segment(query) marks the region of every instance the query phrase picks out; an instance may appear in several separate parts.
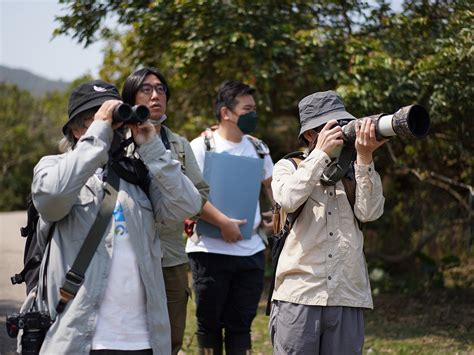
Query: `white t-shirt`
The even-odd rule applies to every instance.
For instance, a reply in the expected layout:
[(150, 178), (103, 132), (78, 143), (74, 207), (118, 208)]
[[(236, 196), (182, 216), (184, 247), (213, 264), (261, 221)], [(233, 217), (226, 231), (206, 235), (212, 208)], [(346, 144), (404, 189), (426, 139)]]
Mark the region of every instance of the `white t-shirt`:
[(92, 342), (92, 350), (110, 349), (117, 350), (138, 350), (151, 348), (149, 337), (146, 312), (146, 301), (144, 287), (139, 274), (136, 256), (131, 243), (121, 203), (117, 200), (113, 215), (113, 226), (114, 230), (112, 258), (106, 290), (99, 311), (95, 331)]
[[(250, 256), (264, 249), (265, 246), (261, 238), (258, 234), (254, 234), (250, 239), (246, 239), (233, 243), (229, 243), (219, 238), (208, 237), (203, 234), (195, 244), (189, 237), (185, 248), (187, 253), (196, 252), (206, 252), (237, 256)], [(231, 142), (221, 137), (217, 131), (213, 133), (215, 146), (215, 152), (220, 153), (225, 152), (234, 155), (252, 157), (257, 159), (261, 159), (257, 153), (254, 145), (245, 137), (238, 143)], [(190, 143), (200, 169), (203, 173), (205, 159), (206, 147), (204, 141), (204, 137), (198, 137)], [(264, 160), (264, 175), (264, 180), (272, 176), (273, 170), (273, 163), (270, 155), (265, 155)], [(261, 223), (260, 207), (258, 201), (257, 206), (253, 229), (256, 230)]]

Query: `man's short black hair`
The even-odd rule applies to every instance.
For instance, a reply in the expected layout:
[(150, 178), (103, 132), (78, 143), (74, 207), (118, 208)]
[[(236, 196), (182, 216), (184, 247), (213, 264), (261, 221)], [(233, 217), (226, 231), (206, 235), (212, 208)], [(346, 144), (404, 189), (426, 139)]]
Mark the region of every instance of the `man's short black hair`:
[(221, 121), (221, 116), (220, 111), (222, 107), (226, 107), (233, 111), (238, 103), (237, 97), (245, 95), (253, 95), (255, 92), (255, 88), (236, 80), (228, 81), (223, 82), (219, 87), (215, 102), (215, 115), (218, 121)]
[(147, 67), (135, 71), (127, 77), (122, 90), (122, 97), (124, 102), (131, 105), (135, 105), (135, 101), (136, 95), (140, 87), (147, 76), (151, 74), (156, 76), (160, 81), (161, 83), (165, 85), (167, 89), (166, 94), (167, 103), (171, 95), (171, 91), (169, 86), (163, 74), (155, 68)]

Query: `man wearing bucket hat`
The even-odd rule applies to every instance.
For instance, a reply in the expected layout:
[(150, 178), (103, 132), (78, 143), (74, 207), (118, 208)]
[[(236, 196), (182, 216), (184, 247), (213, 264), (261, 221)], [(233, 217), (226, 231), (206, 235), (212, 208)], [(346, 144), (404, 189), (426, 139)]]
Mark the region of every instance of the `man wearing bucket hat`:
[(364, 334), (363, 308), (373, 308), (367, 268), (363, 251), (363, 235), (356, 220), (363, 222), (372, 221), (382, 216), (384, 201), (381, 180), (374, 168), (372, 153), (386, 141), (376, 141), (374, 124), (369, 120), (362, 120), (356, 127), (355, 149), (357, 153), (354, 165), (356, 186), (355, 202), (352, 208), (342, 182), (338, 181), (335, 185), (323, 184), (321, 180), (324, 171), (343, 145), (341, 122), (356, 118), (347, 112), (341, 99), (334, 91), (312, 93), (299, 102), (301, 128), (299, 136), (308, 146), (305, 159), (296, 167), (289, 159), (283, 159), (275, 165), (272, 186), (275, 199), (288, 214), (303, 206), (285, 242), (277, 266), (269, 328), (275, 354), (331, 354), (362, 353)]
[[(150, 122), (129, 124), (141, 163), (147, 168), (149, 185), (146, 194), (143, 188), (118, 176), (111, 166), (111, 151), (122, 141), (121, 124), (113, 121), (113, 110), (121, 101), (121, 97), (113, 85), (97, 80), (80, 85), (72, 91), (69, 101), (69, 119), (63, 129), (68, 148), (64, 154), (43, 157), (35, 167), (32, 186), (32, 198), (40, 215), (39, 238), (46, 240), (48, 227), (55, 223), (47, 257), (43, 258), (39, 280), (38, 289), (30, 293), (22, 309), (29, 309), (34, 303), (36, 309), (48, 313), (53, 321), (42, 344), (41, 354), (112, 354), (125, 352), (129, 354), (171, 354), (170, 333), (165, 291), (161, 267), (161, 250), (156, 224), (179, 221), (197, 213), (201, 205), (200, 196), (189, 179), (182, 174), (180, 164), (174, 160), (156, 135), (154, 127)], [(76, 264), (76, 257), (89, 239), (89, 232), (101, 218), (105, 220), (103, 234), (98, 234), (98, 246), (94, 247), (83, 275), (76, 275), (72, 286), (78, 286), (75, 295), (69, 292), (70, 273)], [(118, 191), (108, 214), (102, 212), (106, 195), (115, 195), (113, 191)]]

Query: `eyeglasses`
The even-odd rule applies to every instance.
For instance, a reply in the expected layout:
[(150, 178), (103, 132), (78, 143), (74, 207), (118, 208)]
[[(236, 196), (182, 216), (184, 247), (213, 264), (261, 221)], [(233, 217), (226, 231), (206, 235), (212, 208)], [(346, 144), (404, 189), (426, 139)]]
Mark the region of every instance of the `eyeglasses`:
[(166, 85), (160, 83), (160, 84), (153, 85), (149, 84), (142, 84), (139, 88), (139, 89), (143, 94), (148, 95), (152, 95), (153, 91), (154, 91), (159, 95), (163, 95), (167, 93), (167, 89)]

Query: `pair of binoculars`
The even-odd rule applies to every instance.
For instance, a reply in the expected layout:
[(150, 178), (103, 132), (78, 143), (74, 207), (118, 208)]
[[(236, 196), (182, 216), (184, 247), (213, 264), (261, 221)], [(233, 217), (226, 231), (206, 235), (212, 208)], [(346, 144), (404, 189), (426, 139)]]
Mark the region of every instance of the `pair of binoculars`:
[(125, 103), (121, 103), (114, 108), (113, 115), (113, 122), (116, 123), (122, 122), (125, 123), (143, 123), (148, 120), (150, 114), (149, 110), (146, 106), (142, 105), (136, 105), (132, 107), (131, 105)]

